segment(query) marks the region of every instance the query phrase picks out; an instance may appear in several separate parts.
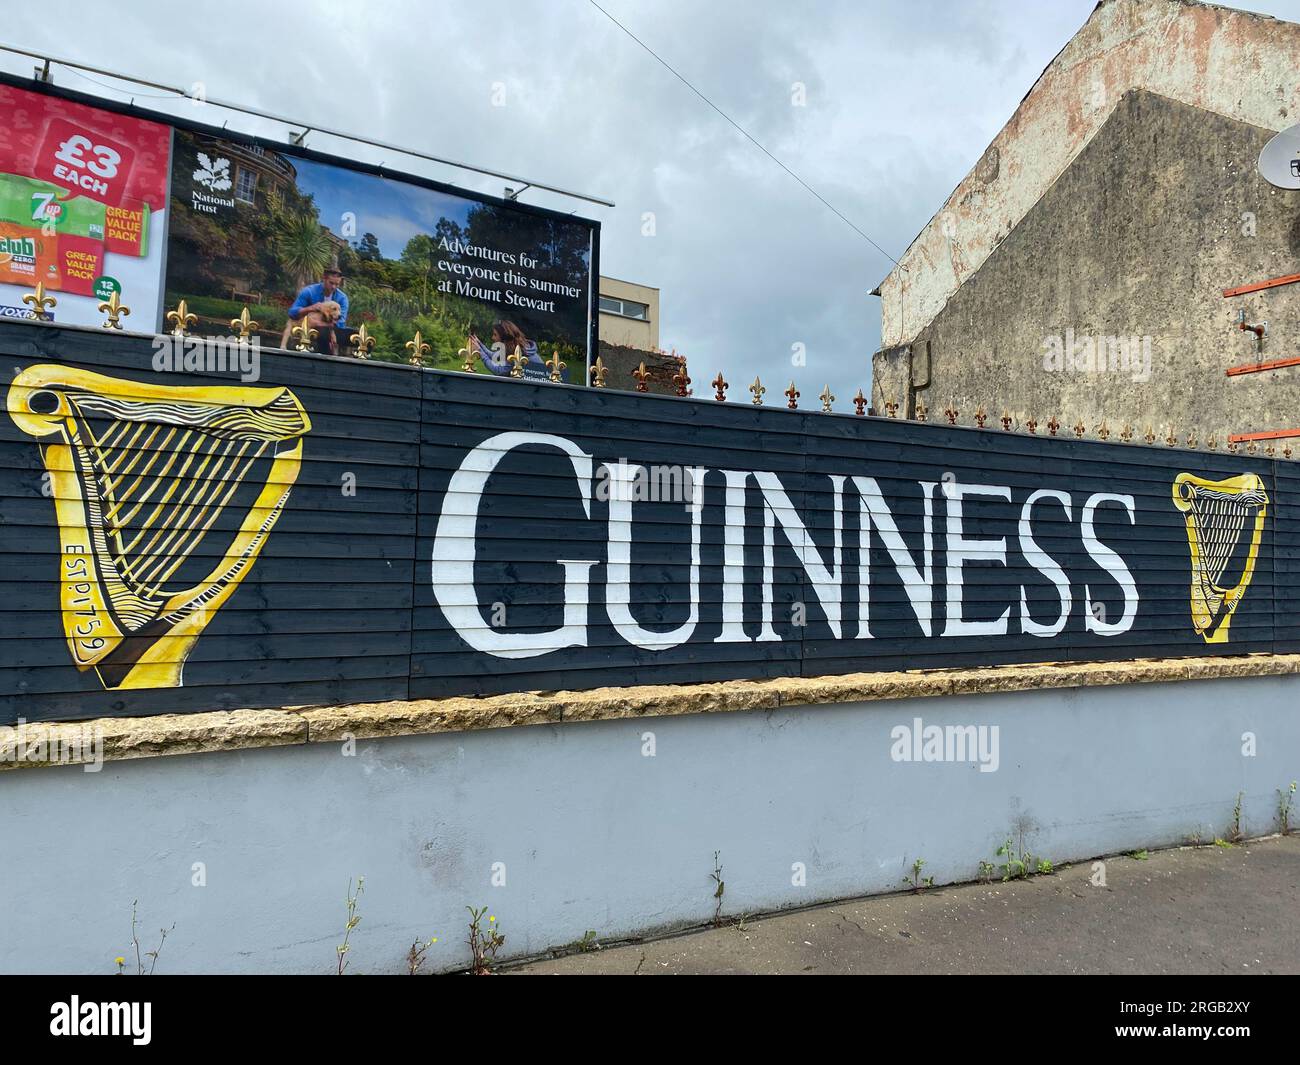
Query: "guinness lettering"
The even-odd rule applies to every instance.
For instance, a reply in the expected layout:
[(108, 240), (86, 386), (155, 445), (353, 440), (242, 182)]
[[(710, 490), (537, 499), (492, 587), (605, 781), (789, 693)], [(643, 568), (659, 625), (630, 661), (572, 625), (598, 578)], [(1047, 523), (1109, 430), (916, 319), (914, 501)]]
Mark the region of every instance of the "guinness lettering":
[[(534, 657), (566, 648), (589, 646), (593, 576), (605, 570), (605, 614), (622, 641), (644, 650), (661, 652), (692, 640), (700, 626), (702, 517), (711, 496), (717, 496), (725, 518), (726, 575), (720, 584), (721, 624), (709, 637), (715, 642), (749, 643), (784, 639), (774, 628), (773, 554), (776, 530), (794, 554), (833, 639), (845, 639), (845, 551), (843, 531), (845, 507), (855, 507), (860, 515), (857, 544), (850, 547), (848, 561), (857, 571), (857, 611), (849, 626), (854, 640), (872, 639), (870, 607), (875, 562), (870, 557), (872, 538), (878, 538), (906, 592), (908, 606), (923, 638), (934, 636), (934, 516), (937, 481), (916, 481), (925, 510), (920, 541), (910, 546), (899, 531), (890, 501), (872, 476), (820, 474), (833, 516), (830, 549), (819, 549), (776, 472), (689, 468), (695, 496), (686, 508), (690, 516), (688, 618), (671, 630), (656, 633), (635, 620), (629, 605), (635, 481), (646, 468), (614, 460), (600, 470), (610, 484), (605, 558), (556, 558), (563, 571), (564, 625), (545, 633), (506, 633), (485, 627), (473, 575), (480, 504), (495, 469), (511, 451), (529, 446), (553, 449), (567, 456), (587, 520), (592, 520), (592, 483), (597, 460), (573, 440), (548, 433), (510, 432), (492, 436), (470, 451), (450, 480), (434, 538), (431, 579), (436, 600), (457, 633), (472, 649), (503, 658)], [(944, 637), (995, 637), (1017, 632), (1048, 640), (1062, 633), (1074, 605), (1070, 575), (1035, 539), (1035, 506), (1053, 502), (1069, 521), (1076, 510), (1072, 493), (1060, 488), (1039, 487), (1018, 500), (1010, 486), (947, 481), (938, 494), (944, 505)], [(1008, 538), (973, 536), (966, 518), (967, 505), (997, 508), (1018, 526), (1014, 550), (1051, 585), (1059, 608), (1049, 622), (1034, 618), (1025, 587), (991, 619), (975, 620), (966, 611), (966, 566), (979, 562), (1008, 566)], [(1086, 555), (1120, 593), (1122, 606), (1116, 618), (1107, 621), (1095, 607), (1092, 584), (1086, 582), (1081, 618), (1085, 630), (1108, 638), (1129, 632), (1140, 608), (1140, 596), (1130, 567), (1118, 550), (1102, 541), (1096, 524), (1103, 508), (1134, 524), (1137, 510), (1133, 495), (1098, 491), (1084, 496), (1079, 507), (1079, 534)], [(743, 515), (745, 493), (753, 486), (761, 496), (763, 569), (757, 586), (738, 580), (747, 543)], [(761, 603), (761, 627), (752, 635), (742, 622), (745, 603)]]

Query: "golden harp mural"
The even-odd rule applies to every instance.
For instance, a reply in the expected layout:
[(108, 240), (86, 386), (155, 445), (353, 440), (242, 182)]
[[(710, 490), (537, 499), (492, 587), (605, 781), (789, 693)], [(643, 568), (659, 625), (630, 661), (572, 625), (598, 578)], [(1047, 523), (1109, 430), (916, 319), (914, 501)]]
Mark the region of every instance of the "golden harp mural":
[[(1252, 579), (1269, 500), (1262, 481), (1256, 474), (1248, 473), (1218, 481), (1205, 480), (1183, 471), (1175, 478), (1172, 490), (1173, 503), (1184, 515), (1191, 559), (1190, 606), (1193, 626), (1207, 643), (1227, 643), (1231, 619)], [(1233, 585), (1225, 586), (1224, 579), (1245, 535), (1250, 537), (1240, 574)]]
[(151, 385), (53, 364), (40, 364), (25, 369), (11, 382), (6, 405), (19, 429), (40, 440), (61, 538), (60, 595), (65, 636), (78, 670), (94, 667), (106, 689), (180, 687), (184, 662), (207, 624), (249, 573), (285, 505), (300, 468), (303, 438), (311, 423), (297, 396), (284, 387)]

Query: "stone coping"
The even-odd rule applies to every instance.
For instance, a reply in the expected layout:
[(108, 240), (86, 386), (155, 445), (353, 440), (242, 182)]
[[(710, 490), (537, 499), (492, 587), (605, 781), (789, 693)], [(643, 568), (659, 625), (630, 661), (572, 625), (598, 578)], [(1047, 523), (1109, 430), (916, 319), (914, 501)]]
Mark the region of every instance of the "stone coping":
[(1300, 654), (1255, 654), (1243, 656), (1137, 660), (1120, 662), (1016, 665), (964, 669), (852, 674), (838, 676), (625, 687), (343, 705), (221, 711), (134, 717), (111, 717), (79, 722), (0, 726), (0, 770), (120, 760), (385, 737), (417, 735), (517, 726), (767, 709), (805, 705), (1124, 684), (1300, 674)]

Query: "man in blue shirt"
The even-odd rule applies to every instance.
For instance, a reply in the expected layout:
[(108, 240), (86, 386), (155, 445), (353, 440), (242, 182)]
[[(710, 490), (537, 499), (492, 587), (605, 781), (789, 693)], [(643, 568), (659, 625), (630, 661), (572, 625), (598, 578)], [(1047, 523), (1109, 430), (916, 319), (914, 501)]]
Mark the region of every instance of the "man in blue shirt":
[(322, 282), (304, 287), (298, 294), (295, 301), (287, 312), (290, 319), (297, 321), (306, 313), (319, 312), (321, 303), (328, 300), (338, 303), (341, 313), (335, 325), (346, 328), (348, 311), (348, 298), (341, 288), (343, 280), (342, 272), (335, 268), (329, 268), (322, 273)]

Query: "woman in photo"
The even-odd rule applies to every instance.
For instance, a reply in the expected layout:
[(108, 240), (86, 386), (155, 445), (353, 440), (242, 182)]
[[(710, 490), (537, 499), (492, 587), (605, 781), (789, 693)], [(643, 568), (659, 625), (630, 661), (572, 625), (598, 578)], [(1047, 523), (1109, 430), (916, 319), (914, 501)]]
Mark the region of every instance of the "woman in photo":
[(536, 343), (526, 337), (516, 324), (508, 320), (498, 320), (491, 328), (492, 345), (488, 348), (472, 331), (469, 336), (471, 347), (489, 372), (499, 376), (510, 376), (513, 366), (508, 359), (518, 348), (526, 358), (525, 372), (548, 372), (544, 362), (541, 358)]

